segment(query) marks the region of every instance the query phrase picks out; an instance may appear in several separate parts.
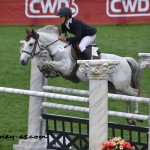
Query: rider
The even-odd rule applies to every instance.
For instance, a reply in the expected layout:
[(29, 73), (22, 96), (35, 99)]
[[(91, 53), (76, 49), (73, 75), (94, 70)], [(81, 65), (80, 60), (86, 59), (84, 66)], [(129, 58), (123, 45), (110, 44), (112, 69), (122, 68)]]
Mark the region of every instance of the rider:
[[(57, 16), (61, 17), (60, 18), (61, 24), (61, 32), (62, 32), (60, 36), (58, 37), (60, 41), (67, 42), (70, 44), (74, 44), (78, 42), (79, 42), (79, 47), (80, 51), (83, 56), (83, 58), (87, 60), (91, 59), (91, 57), (87, 50), (86, 52), (86, 47), (91, 44), (95, 40), (96, 36), (96, 34), (97, 30), (95, 28), (91, 27), (79, 20), (75, 18), (72, 18), (72, 13), (71, 9), (67, 7), (63, 7), (58, 10)], [(65, 36), (68, 30), (69, 33), (71, 33), (75, 36), (73, 37), (67, 37)]]

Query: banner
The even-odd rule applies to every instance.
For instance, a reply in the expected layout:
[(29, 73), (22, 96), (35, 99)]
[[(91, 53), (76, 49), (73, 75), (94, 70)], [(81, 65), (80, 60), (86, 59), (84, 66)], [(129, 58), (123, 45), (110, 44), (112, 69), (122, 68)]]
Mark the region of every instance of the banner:
[(122, 24), (149, 23), (150, 21), (150, 0), (1, 0), (0, 5), (0, 24), (3, 25), (39, 25), (56, 24), (60, 24), (59, 19), (56, 15), (59, 8), (64, 7), (64, 6), (68, 7), (72, 10), (73, 14), (73, 17), (75, 17), (89, 24)]

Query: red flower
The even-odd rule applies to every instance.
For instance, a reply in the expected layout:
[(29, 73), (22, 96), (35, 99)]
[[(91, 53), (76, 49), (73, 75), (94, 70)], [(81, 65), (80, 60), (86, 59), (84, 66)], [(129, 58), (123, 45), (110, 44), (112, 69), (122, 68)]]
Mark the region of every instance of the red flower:
[(104, 145), (102, 147), (101, 150), (135, 150), (135, 149), (134, 145), (133, 148), (130, 143), (125, 141), (125, 140), (119, 137), (115, 137), (113, 138), (108, 141), (102, 144)]
[(130, 149), (131, 148), (131, 144), (129, 142), (125, 142), (122, 144), (123, 148)]
[(104, 143), (102, 149), (103, 150), (110, 150), (116, 146), (116, 143), (109, 141), (108, 141)]

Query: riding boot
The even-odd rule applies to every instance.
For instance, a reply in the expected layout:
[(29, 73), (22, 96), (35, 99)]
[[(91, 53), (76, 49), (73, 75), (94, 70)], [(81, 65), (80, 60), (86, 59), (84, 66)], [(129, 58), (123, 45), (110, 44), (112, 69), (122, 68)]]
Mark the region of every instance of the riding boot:
[(90, 60), (91, 58), (91, 57), (88, 51), (86, 49), (82, 52), (82, 56), (84, 60)]

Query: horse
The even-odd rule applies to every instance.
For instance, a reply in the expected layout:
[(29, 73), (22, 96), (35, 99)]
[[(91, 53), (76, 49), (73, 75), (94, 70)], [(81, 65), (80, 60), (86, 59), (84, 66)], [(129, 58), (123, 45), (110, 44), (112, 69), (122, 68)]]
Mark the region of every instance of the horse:
[[(43, 68), (45, 68), (48, 70), (50, 75), (53, 72), (57, 73), (64, 78), (78, 83), (79, 82), (87, 82), (88, 84), (88, 80), (87, 75), (79, 70), (79, 67), (77, 67), (77, 63), (72, 57), (71, 53), (72, 45), (69, 45), (62, 41), (58, 40), (58, 36), (60, 33), (58, 27), (52, 25), (48, 25), (36, 31), (32, 29), (32, 31), (27, 30), (27, 35), (24, 41), (22, 42), (23, 44), (20, 51), (21, 51), (20, 62), (22, 65), (26, 65), (30, 59), (38, 55), (43, 49), (47, 50), (49, 54), (49, 58), (45, 61), (39, 63), (38, 66), (40, 70), (41, 71), (46, 74)], [(120, 62), (118, 65), (118, 69), (116, 73), (113, 73), (109, 75), (109, 80), (108, 78), (109, 84), (107, 88), (112, 89), (113, 86), (113, 93), (117, 93), (126, 95), (135, 96), (139, 96), (140, 92), (140, 91), (141, 70), (139, 65), (135, 59), (131, 57), (122, 57), (114, 54), (102, 53), (100, 55), (100, 59), (112, 60), (116, 60)], [(125, 102), (127, 103), (126, 108), (126, 112), (130, 113), (131, 111), (131, 102)], [(138, 102), (135, 103), (135, 108), (134, 113), (139, 114)], [(131, 119), (127, 119), (129, 125), (130, 124), (135, 124), (135, 121)], [(74, 79), (75, 76), (75, 81)]]

